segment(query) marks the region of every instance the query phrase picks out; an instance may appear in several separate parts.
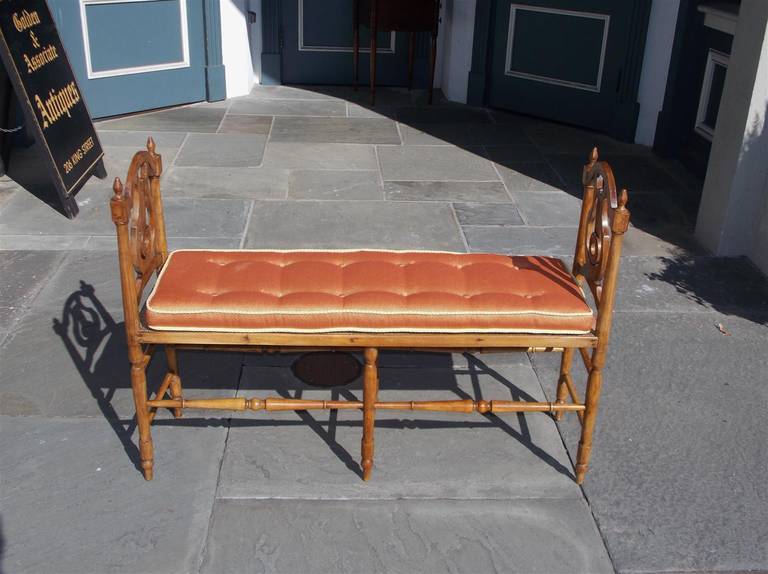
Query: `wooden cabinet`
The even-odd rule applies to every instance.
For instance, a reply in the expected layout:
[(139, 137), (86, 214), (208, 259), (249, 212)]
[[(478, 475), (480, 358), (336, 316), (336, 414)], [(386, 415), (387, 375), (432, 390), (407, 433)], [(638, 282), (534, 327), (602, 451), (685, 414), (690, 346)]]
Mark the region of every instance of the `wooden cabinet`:
[(375, 104), (377, 31), (409, 31), (409, 63), (408, 84), (410, 90), (413, 79), (413, 65), (415, 49), (415, 36), (417, 32), (429, 32), (431, 37), (430, 52), (429, 101), (432, 104), (434, 77), (436, 62), (436, 43), (440, 5), (438, 0), (355, 0), (353, 17), (354, 27), (353, 55), (354, 59), (353, 70), (353, 82), (356, 89), (358, 82), (358, 66), (360, 46), (360, 25), (370, 28), (370, 84), (371, 104)]

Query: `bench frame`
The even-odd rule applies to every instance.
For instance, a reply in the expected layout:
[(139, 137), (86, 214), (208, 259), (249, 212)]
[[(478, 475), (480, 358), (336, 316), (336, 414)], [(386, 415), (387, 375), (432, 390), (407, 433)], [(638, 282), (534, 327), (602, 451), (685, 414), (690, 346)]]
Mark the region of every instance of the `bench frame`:
[[(143, 293), (153, 274), (158, 275), (169, 257), (160, 189), (162, 161), (150, 137), (146, 151), (136, 152), (129, 167), (125, 188), (116, 177), (110, 206), (117, 234), (124, 317), (139, 438), (140, 465), (147, 481), (153, 478), (153, 445), (150, 426), (159, 408), (169, 408), (179, 418), (184, 409), (260, 410), (359, 409), (363, 411), (362, 466), (363, 479), (368, 481), (373, 467), (375, 410), (393, 410), (496, 413), (521, 412), (549, 412), (559, 421), (565, 412), (576, 412), (582, 428), (575, 468), (576, 483), (582, 484), (588, 468), (611, 324), (623, 237), (629, 225), (626, 189), (617, 194), (613, 173), (607, 162), (599, 161), (597, 149), (593, 150), (582, 174), (584, 192), (572, 273), (581, 285), (588, 285), (597, 309), (595, 328), (585, 335), (390, 333), (237, 333), (186, 331), (152, 331), (142, 323), (141, 310)], [(363, 351), (364, 361), (363, 401), (328, 401), (281, 398), (225, 398), (195, 399), (183, 397), (176, 350), (181, 348), (259, 352), (303, 352), (338, 349)], [(508, 401), (504, 400), (379, 401), (377, 361), (379, 349), (450, 352), (562, 352), (555, 402)], [(157, 347), (164, 346), (168, 370), (154, 395), (148, 395), (146, 369)], [(579, 395), (570, 370), (576, 350), (583, 361), (588, 375), (584, 400)]]

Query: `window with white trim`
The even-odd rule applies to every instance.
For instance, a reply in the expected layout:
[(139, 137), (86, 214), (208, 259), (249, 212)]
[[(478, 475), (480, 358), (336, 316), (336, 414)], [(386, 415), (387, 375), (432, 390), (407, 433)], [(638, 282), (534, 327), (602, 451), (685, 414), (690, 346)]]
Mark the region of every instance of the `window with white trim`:
[(695, 130), (702, 136), (711, 141), (713, 138), (729, 62), (729, 55), (710, 49), (708, 54), (706, 67), (698, 107)]

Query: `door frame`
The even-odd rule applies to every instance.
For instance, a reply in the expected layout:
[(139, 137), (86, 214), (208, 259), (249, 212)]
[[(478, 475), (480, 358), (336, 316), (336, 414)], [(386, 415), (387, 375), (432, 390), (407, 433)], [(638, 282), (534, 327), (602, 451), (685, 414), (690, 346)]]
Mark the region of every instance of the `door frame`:
[(262, 28), (261, 80), (261, 85), (282, 85), (282, 54), (283, 38), (281, 4), (281, 0), (262, 0), (261, 8)]
[(221, 29), (221, 13), (220, 0), (203, 0), (204, 31), (205, 37), (205, 72), (207, 101), (219, 101), (226, 99), (226, 85), (225, 68), (223, 64)]
[[(623, 72), (618, 91), (617, 105), (614, 109), (614, 118), (608, 134), (618, 139), (629, 141), (634, 141), (639, 111), (638, 94), (652, 0), (621, 0), (632, 4), (631, 28), (632, 32), (626, 57), (622, 65)], [(504, 0), (477, 0), (471, 65), (468, 82), (467, 103), (476, 106), (488, 105), (491, 77), (491, 55), (494, 37), (496, 4)]]

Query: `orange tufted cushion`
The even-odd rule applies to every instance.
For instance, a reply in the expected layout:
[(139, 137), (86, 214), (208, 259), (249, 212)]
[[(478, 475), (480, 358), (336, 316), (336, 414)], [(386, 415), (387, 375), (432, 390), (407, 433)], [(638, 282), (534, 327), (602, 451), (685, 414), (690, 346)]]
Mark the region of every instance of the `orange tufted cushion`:
[(236, 251), (178, 250), (171, 254), (146, 304), (145, 318), (150, 329), (173, 330), (248, 332), (338, 332), (537, 333), (578, 334), (591, 331), (594, 317), (579, 286), (557, 258), (409, 251)]

